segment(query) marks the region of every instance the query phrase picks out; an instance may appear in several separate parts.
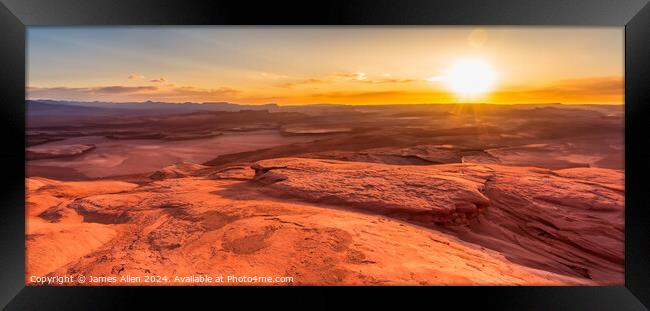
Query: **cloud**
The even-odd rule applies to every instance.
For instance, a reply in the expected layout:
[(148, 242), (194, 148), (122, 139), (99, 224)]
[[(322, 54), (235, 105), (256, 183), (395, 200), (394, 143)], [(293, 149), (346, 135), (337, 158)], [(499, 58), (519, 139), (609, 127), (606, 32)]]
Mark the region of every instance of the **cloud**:
[(202, 88), (191, 86), (179, 86), (168, 85), (164, 86), (108, 86), (72, 88), (68, 87), (27, 87), (28, 98), (37, 99), (85, 100), (86, 101), (103, 100), (118, 101), (147, 100), (151, 99), (175, 101), (184, 101), (189, 100), (198, 101), (229, 100), (240, 94), (240, 91), (228, 87)]
[[(88, 87), (27, 87), (27, 94), (29, 99), (51, 99), (92, 101), (96, 100), (113, 101), (141, 101), (152, 100), (174, 102), (190, 101), (199, 102), (215, 101), (258, 102), (273, 100), (279, 103), (291, 103), (295, 104), (314, 103), (375, 104), (419, 103), (453, 103), (459, 100), (456, 95), (446, 90), (425, 85), (402, 85), (394, 84), (421, 80), (395, 79), (386, 76), (370, 77), (352, 73), (332, 75), (322, 78), (310, 78), (300, 81), (300, 85), (336, 83), (329, 79), (352, 79), (347, 83), (388, 83), (377, 87), (352, 87), (348, 84), (324, 87), (319, 91), (305, 89), (294, 92), (288, 92), (284, 90), (257, 92), (253, 89), (244, 92), (227, 86), (203, 87), (174, 85), (169, 83), (145, 86), (131, 86), (115, 85)], [(623, 76), (615, 77), (593, 77), (559, 80), (535, 86), (516, 86), (504, 87), (486, 95), (485, 102), (500, 103), (532, 103), (549, 102), (572, 103), (622, 103), (624, 99), (624, 85)]]
[(162, 77), (158, 79), (154, 79), (150, 80), (150, 82), (157, 83), (163, 83), (168, 82), (166, 81), (168, 80), (163, 77)]
[(340, 99), (351, 98), (359, 98), (380, 97), (384, 97), (401, 96), (411, 94), (411, 92), (402, 91), (398, 90), (388, 90), (386, 91), (381, 91), (359, 92), (331, 92), (314, 94), (313, 97), (334, 98)]
[(328, 83), (328, 81), (320, 79), (314, 78), (309, 78), (301, 81), (295, 82), (291, 82), (281, 85), (284, 87), (288, 88), (292, 88), (298, 86), (309, 85), (325, 83)]
[(163, 89), (162, 89), (154, 94), (150, 94), (150, 98), (160, 98), (184, 100), (189, 99), (198, 101), (217, 100), (222, 100), (232, 98), (242, 93), (241, 91), (228, 87), (206, 88), (202, 88), (191, 86), (179, 86)]
[(311, 102), (324, 102), (350, 104), (384, 104), (425, 103), (448, 102), (453, 99), (448, 92), (436, 91), (424, 91), (388, 90), (382, 91), (365, 91), (357, 92), (351, 91), (329, 92), (313, 94), (309, 97)]
[(338, 72), (340, 73), (335, 73), (334, 76), (337, 77), (341, 78), (344, 80), (355, 80), (362, 81), (367, 79), (367, 77), (365, 73), (361, 72)]
[(129, 93), (133, 93), (145, 91), (155, 91), (159, 88), (152, 86), (138, 86), (134, 87), (124, 86), (107, 86), (105, 87), (91, 88), (90, 91), (92, 93), (118, 94)]
[(593, 77), (573, 79), (557, 80), (544, 90), (550, 91), (563, 92), (580, 92), (582, 93), (587, 92), (593, 94), (622, 94), (624, 90), (624, 82), (623, 77), (619, 76), (615, 77)]
[(141, 80), (145, 78), (143, 75), (133, 74), (131, 75), (129, 75), (128, 78), (130, 80)]
[(251, 76), (251, 78), (256, 79), (281, 80), (279, 79), (289, 79), (294, 78), (294, 77), (287, 75), (270, 72), (257, 72)]
[(340, 81), (355, 81), (365, 83), (375, 84), (384, 83), (407, 83), (417, 81), (413, 79), (404, 79), (390, 78), (390, 74), (385, 74), (387, 73), (381, 74), (379, 78), (369, 78), (367, 74), (362, 72), (340, 72), (333, 75), (337, 79), (333, 79)]
[(81, 87), (77, 88), (63, 87), (28, 87), (27, 91), (30, 98), (41, 98), (64, 99), (68, 98), (75, 99), (94, 96), (95, 95), (120, 94), (122, 95), (139, 93), (154, 92), (158, 90), (158, 88), (154, 86), (104, 86), (100, 87)]
[(415, 79), (375, 79), (373, 80), (365, 80), (362, 82), (369, 83), (409, 83), (419, 81)]
[[(590, 104), (607, 103), (611, 104), (622, 103), (624, 98), (624, 84), (623, 77), (617, 76), (610, 77), (592, 77), (552, 81), (544, 85), (521, 87), (511, 87), (502, 89), (486, 95), (485, 101), (495, 103), (528, 103), (555, 102), (571, 104)], [(307, 102), (322, 102), (354, 104), (359, 103), (387, 104), (394, 103), (451, 103), (460, 101), (456, 95), (449, 91), (443, 89), (421, 88), (406, 89), (392, 84), (390, 89), (383, 88), (378, 90), (340, 91), (322, 92), (303, 95)]]
[(317, 77), (308, 78), (300, 81), (287, 83), (281, 86), (291, 88), (299, 86), (319, 84), (329, 84), (349, 82), (365, 83), (370, 84), (408, 83), (418, 81), (414, 79), (404, 79), (390, 78), (390, 74), (383, 74), (376, 78), (372, 78), (363, 72), (337, 72), (326, 76), (317, 78)]
[(494, 93), (493, 98), (505, 102), (538, 102), (542, 101), (551, 102), (578, 103), (622, 103), (624, 96), (624, 80), (622, 76), (610, 76), (606, 77), (590, 77), (558, 80), (536, 87), (511, 87)]

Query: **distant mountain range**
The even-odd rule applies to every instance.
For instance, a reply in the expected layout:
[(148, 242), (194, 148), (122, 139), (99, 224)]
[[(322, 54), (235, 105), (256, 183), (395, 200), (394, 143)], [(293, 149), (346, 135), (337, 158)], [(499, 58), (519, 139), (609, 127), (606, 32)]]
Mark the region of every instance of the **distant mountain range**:
[[(121, 109), (144, 110), (171, 110), (179, 112), (186, 111), (206, 110), (213, 111), (229, 111), (252, 110), (266, 110), (271, 111), (279, 109), (277, 104), (245, 105), (224, 102), (216, 102), (196, 103), (190, 102), (178, 103), (156, 102), (151, 101), (139, 102), (122, 102), (124, 103), (92, 101), (94, 102), (51, 100), (26, 100), (28, 107), (48, 108), (43, 105), (60, 105), (90, 108)], [(90, 112), (90, 110), (85, 111)]]
[[(68, 119), (81, 116), (95, 118), (100, 117), (145, 116), (179, 114), (201, 111), (219, 111), (232, 112), (249, 110), (275, 112), (297, 112), (312, 115), (328, 114), (342, 112), (349, 113), (358, 109), (358, 107), (349, 105), (321, 103), (316, 104), (280, 106), (274, 103), (249, 105), (224, 102), (211, 102), (199, 103), (189, 102), (177, 103), (146, 101), (142, 102), (107, 102), (95, 101), (89, 102), (43, 99), (26, 100), (28, 118), (40, 118), (39, 123), (61, 123)], [(60, 120), (51, 120), (55, 116)], [(368, 108), (373, 106), (365, 106)]]

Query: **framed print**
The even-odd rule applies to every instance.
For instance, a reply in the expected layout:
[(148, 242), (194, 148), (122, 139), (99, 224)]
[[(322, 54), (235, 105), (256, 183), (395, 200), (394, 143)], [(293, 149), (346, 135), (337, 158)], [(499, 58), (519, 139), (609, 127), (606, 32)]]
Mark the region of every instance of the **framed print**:
[(112, 1), (2, 1), (2, 98), (5, 171), (2, 219), (2, 300), (7, 309), (74, 308), (125, 308), (134, 297), (160, 297), (160, 292), (217, 295), (233, 290), (275, 296), (279, 287), (353, 292), (414, 291), (423, 295), (493, 297), (490, 307), (505, 309), (643, 309), (650, 303), (646, 198), (646, 148), (650, 8), (645, 1), (377, 1), (283, 3)]

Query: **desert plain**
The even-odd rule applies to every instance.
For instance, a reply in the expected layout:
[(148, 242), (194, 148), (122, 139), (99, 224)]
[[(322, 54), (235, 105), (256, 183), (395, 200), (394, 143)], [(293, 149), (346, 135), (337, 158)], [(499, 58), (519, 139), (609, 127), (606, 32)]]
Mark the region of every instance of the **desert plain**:
[(275, 285), (621, 285), (624, 280), (624, 106), (541, 104), (512, 105), (466, 104), (252, 106), (223, 103), (95, 103), (31, 100), (27, 101), (26, 198), (26, 283), (31, 276), (76, 275), (114, 277), (119, 281), (86, 285), (162, 285), (157, 283), (122, 283), (119, 276), (173, 276), (218, 275), (290, 277), (292, 282), (266, 282)]

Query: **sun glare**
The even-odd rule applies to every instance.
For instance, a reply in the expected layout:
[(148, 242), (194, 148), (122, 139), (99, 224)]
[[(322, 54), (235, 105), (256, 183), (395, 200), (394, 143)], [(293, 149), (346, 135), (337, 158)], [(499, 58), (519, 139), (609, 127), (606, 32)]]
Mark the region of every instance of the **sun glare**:
[(461, 98), (476, 98), (492, 90), (496, 81), (496, 74), (489, 64), (479, 59), (464, 59), (455, 62), (449, 67), (442, 78), (447, 87), (454, 92)]

